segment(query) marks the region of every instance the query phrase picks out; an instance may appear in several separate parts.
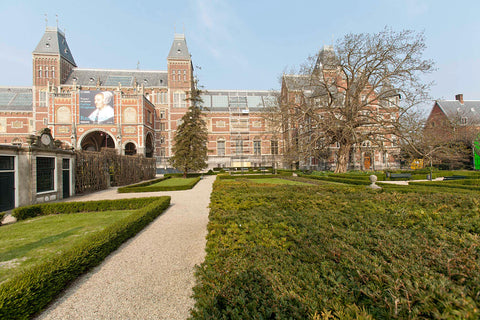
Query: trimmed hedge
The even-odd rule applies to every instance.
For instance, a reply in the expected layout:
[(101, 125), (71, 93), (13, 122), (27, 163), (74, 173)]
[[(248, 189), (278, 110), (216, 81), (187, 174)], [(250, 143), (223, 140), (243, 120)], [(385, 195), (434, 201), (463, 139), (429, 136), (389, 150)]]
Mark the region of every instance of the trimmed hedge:
[[(193, 181), (188, 184), (177, 186), (160, 186), (156, 185), (138, 186), (128, 186), (123, 188), (119, 188), (118, 191), (120, 193), (132, 193), (149, 192), (168, 191), (172, 191), (185, 190), (192, 189), (200, 180), (202, 178), (197, 176)], [(174, 176), (170, 176), (166, 178), (170, 178)]]
[(192, 319), (480, 319), (480, 313), (480, 211), (477, 194), (432, 193), (422, 197), (414, 189), (404, 193), (388, 191), (373, 192), (362, 186), (347, 186), (278, 187), (246, 185), (240, 181), (215, 181), (212, 195), (205, 262), (196, 270), (197, 284), (194, 288), (195, 305), (192, 311)]
[[(149, 198), (150, 202), (147, 206), (143, 207), (146, 203), (138, 199), (142, 207), (132, 214), (99, 232), (94, 233), (67, 251), (27, 270), (0, 284), (0, 319), (27, 319), (45, 308), (65, 287), (79, 276), (103, 261), (105, 257), (115, 250), (124, 242), (135, 235), (164, 211), (169, 205), (171, 197)], [(76, 203), (70, 203), (74, 208)], [(70, 211), (75, 213), (75, 208)], [(123, 200), (117, 200), (121, 204)]]
[(445, 189), (446, 188), (461, 189), (475, 191), (480, 191), (480, 180), (476, 179), (472, 179), (468, 180), (464, 180), (438, 181), (434, 181), (428, 182), (420, 181), (416, 182), (414, 181), (409, 183), (410, 185), (415, 186), (423, 186), (441, 188)]
[(18, 220), (23, 220), (34, 217), (43, 215), (76, 213), (81, 212), (89, 212), (113, 210), (127, 210), (138, 209), (146, 206), (159, 197), (150, 197), (148, 198), (135, 198), (131, 199), (109, 200), (74, 202), (65, 202), (55, 203), (39, 204), (21, 207), (14, 209), (12, 215)]
[(368, 176), (366, 180), (364, 177), (359, 178), (358, 176), (354, 177), (344, 177), (336, 175), (313, 175), (303, 174), (299, 173), (298, 176), (301, 177), (309, 179), (320, 180), (324, 181), (342, 183), (356, 185), (369, 185), (372, 183), (368, 180)]
[(250, 174), (246, 175), (236, 174), (237, 175), (221, 174), (223, 175), (218, 175), (218, 179), (222, 180), (247, 179), (256, 179), (275, 178), (280, 176), (282, 175), (266, 174)]

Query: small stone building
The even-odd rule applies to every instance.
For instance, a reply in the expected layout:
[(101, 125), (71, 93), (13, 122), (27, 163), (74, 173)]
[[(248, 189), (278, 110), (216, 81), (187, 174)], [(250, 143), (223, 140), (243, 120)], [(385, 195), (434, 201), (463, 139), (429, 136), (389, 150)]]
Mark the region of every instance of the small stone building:
[(48, 129), (43, 131), (40, 136), (31, 136), (28, 138), (30, 145), (24, 147), (17, 145), (0, 145), (0, 212), (12, 209), (16, 207), (52, 201), (67, 198), (73, 195), (75, 190), (74, 185), (75, 185), (73, 168), (75, 159), (73, 151), (59, 148), (58, 140), (54, 141)]

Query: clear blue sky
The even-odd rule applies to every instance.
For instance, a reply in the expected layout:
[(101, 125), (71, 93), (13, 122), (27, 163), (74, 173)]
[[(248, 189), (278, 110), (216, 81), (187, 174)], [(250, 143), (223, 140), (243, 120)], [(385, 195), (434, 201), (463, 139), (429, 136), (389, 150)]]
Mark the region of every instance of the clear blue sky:
[(56, 13), (59, 27), (66, 32), (68, 44), (79, 68), (135, 69), (139, 60), (141, 70), (166, 70), (166, 59), (172, 42), (175, 28), (178, 34), (185, 32), (194, 66), (201, 66), (197, 71), (201, 84), (207, 89), (237, 89), (266, 90), (279, 88), (278, 78), (283, 72), (299, 65), (325, 45), (348, 33), (377, 32), (388, 26), (395, 30), (410, 29), (425, 32), (427, 43), (425, 58), (433, 59), (438, 69), (428, 80), (434, 80), (436, 84), (431, 92), (433, 98), (453, 99), (455, 94), (463, 92), (465, 100), (480, 100), (480, 0), (454, 1), (405, 0), (285, 1), (236, 1), (206, 0), (150, 1), (99, 0), (95, 1), (13, 1), (3, 0), (0, 5), (0, 86), (31, 86), (31, 54), (45, 31), (45, 12), (48, 16), (48, 26), (56, 26)]

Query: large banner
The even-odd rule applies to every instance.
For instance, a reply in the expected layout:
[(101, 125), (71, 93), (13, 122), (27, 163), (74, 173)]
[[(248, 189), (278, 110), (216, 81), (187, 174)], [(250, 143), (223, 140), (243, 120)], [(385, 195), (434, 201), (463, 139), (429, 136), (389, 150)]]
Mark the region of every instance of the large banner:
[(80, 124), (114, 124), (114, 93), (110, 91), (80, 91), (79, 102), (79, 106)]

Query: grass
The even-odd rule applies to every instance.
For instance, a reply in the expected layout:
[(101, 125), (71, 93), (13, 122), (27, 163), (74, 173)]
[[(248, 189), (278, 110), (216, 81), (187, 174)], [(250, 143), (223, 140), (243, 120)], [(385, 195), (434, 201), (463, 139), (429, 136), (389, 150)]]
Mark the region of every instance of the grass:
[(197, 179), (198, 178), (177, 178), (173, 177), (173, 178), (168, 179), (158, 182), (154, 184), (150, 185), (150, 187), (155, 187), (159, 186), (164, 187), (173, 187), (184, 186), (188, 185)]
[(2, 226), (0, 230), (0, 283), (6, 280), (16, 273), (29, 268), (38, 263), (46, 261), (51, 257), (60, 254), (80, 241), (86, 236), (98, 231), (102, 230), (107, 226), (131, 214), (134, 210), (123, 210), (121, 211), (111, 211), (80, 213), (60, 215), (54, 215), (42, 216), (18, 222), (14, 224)]

